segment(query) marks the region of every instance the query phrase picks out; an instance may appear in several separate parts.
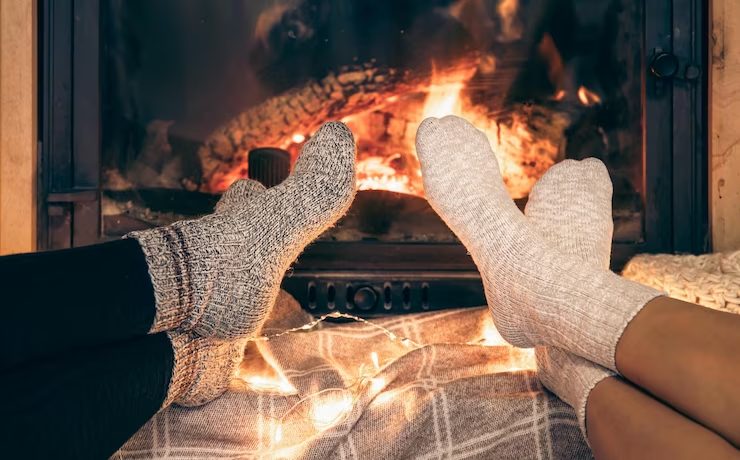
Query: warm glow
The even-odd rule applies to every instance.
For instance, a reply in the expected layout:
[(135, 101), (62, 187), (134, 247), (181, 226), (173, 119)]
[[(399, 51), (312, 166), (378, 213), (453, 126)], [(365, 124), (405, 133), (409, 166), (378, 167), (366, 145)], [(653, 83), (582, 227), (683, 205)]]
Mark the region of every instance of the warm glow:
[(595, 93), (589, 90), (582, 85), (578, 90), (578, 97), (580, 101), (583, 105), (588, 106), (596, 105), (601, 103), (601, 98)]
[(274, 442), (279, 444), (283, 437), (283, 434), (282, 425), (278, 425), (275, 430), (274, 437)]
[(548, 141), (536, 141), (523, 121), (515, 115), (512, 122), (499, 124), (479, 106), (472, 106), (463, 93), (475, 70), (468, 68), (451, 73), (434, 73), (428, 86), (420, 88), (426, 95), (421, 111), (408, 107), (409, 113), (417, 113), (416, 120), (408, 127), (402, 152), (388, 155), (369, 155), (363, 152), (363, 141), (371, 137), (376, 119), (368, 116), (354, 116), (344, 118), (354, 133), (359, 146), (357, 172), (358, 190), (386, 190), (424, 197), (420, 167), (415, 152), (415, 130), (424, 118), (456, 115), (466, 119), (485, 133), (495, 153), (507, 187), (513, 198), (526, 197), (534, 183), (555, 161), (559, 149)]
[(496, 328), (493, 321), (486, 321), (483, 327), (481, 344), (487, 346), (505, 346), (509, 344), (505, 341)]
[[(536, 181), (556, 160), (559, 147), (549, 140), (537, 139), (526, 122), (526, 114), (512, 113), (500, 122), (488, 108), (471, 103), (465, 91), (476, 72), (495, 72), (495, 56), (482, 56), (477, 63), (436, 72), (434, 65), (431, 78), (409, 91), (386, 98), (385, 105), (376, 110), (360, 111), (341, 118), (353, 132), (357, 146), (357, 185), (359, 190), (382, 190), (424, 197), (420, 164), (416, 155), (415, 142), (417, 128), (424, 118), (454, 115), (464, 118), (485, 133), (496, 155), (505, 184), (512, 198), (525, 198)], [(233, 164), (238, 165), (227, 171), (217, 171), (209, 180), (209, 189), (221, 193), (233, 182), (247, 176), (247, 152), (238, 152)], [(311, 137), (311, 131), (290, 134), (277, 146), (291, 152), (294, 162), (303, 144)], [(500, 0), (499, 5), (500, 15), (509, 22), (510, 32), (515, 32), (517, 4), (516, 0)], [(601, 102), (599, 96), (582, 87), (577, 95), (587, 106)], [(555, 100), (562, 100), (566, 93), (561, 90), (552, 95)]]
[(518, 11), (518, 0), (499, 0), (497, 11), (502, 20), (502, 29), (500, 38), (508, 41), (512, 41), (520, 38), (522, 33), (520, 25), (518, 24), (516, 16)]
[(402, 193), (420, 195), (422, 192), (420, 176), (417, 180), (419, 184), (412, 184), (412, 178), (406, 175), (400, 174), (391, 164), (398, 156), (382, 157), (378, 156), (374, 156), (358, 161), (357, 166), (357, 182), (358, 190), (385, 190)]
[(371, 359), (374, 367), (376, 371), (379, 371), (380, 370), (379, 359), (377, 352), (373, 351), (372, 353), (371, 351)]
[(370, 387), (373, 393), (376, 393), (380, 391), (385, 387), (386, 383), (385, 379), (382, 377), (376, 377), (369, 380), (370, 384)]
[(521, 348), (511, 347), (511, 364), (510, 371), (525, 370), (534, 370), (537, 368), (534, 348)]
[(338, 396), (333, 394), (325, 395), (317, 395), (312, 401), (312, 405), (309, 414), (309, 416), (316, 429), (321, 430), (329, 428), (342, 420), (352, 408), (352, 399), (348, 393), (343, 393)]
[(428, 94), (424, 106), (422, 119), (430, 117), (443, 117), (447, 115), (460, 114), (463, 112), (460, 99), (460, 94), (464, 87), (464, 79), (468, 76), (463, 74), (460, 79), (455, 79), (449, 82), (439, 81), (433, 80), (428, 90)]
[(508, 362), (496, 363), (497, 371), (509, 371), (532, 370), (536, 369), (536, 362), (534, 349), (524, 349), (511, 346), (499, 333), (491, 319), (487, 319), (483, 325), (481, 333), (482, 338), (476, 343), (486, 346), (501, 346), (509, 348), (510, 352)]
[(297, 394), (297, 389), (281, 376), (271, 377), (256, 375), (244, 375), (240, 377), (255, 391), (276, 392), (286, 394)]
[(243, 361), (237, 372), (237, 377), (246, 383), (252, 390), (257, 391), (294, 395), (299, 392), (288, 380), (274, 356), (270, 353), (269, 348), (264, 346), (261, 342), (256, 342), (256, 347), (259, 353), (259, 359), (248, 361)]

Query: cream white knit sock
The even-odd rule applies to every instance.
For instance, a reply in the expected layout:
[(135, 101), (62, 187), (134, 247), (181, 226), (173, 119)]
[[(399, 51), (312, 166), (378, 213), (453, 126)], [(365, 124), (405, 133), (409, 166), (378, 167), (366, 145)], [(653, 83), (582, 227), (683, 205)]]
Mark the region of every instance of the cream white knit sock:
[(283, 275), (302, 250), (341, 217), (352, 203), (355, 192), (355, 145), (351, 131), (340, 122), (326, 123), (304, 147), (291, 176), (282, 183), (266, 190), (251, 181), (238, 181), (224, 194), (214, 214), (196, 220), (177, 222), (170, 226), (129, 234), (140, 243), (146, 258), (155, 293), (156, 315), (150, 332), (178, 329), (195, 331), (201, 335), (229, 339), (247, 337), (260, 327), (276, 298)]
[(218, 397), (226, 391), (235, 372), (241, 362), (248, 338), (223, 341), (199, 336), (192, 332), (169, 331), (167, 334), (172, 344), (174, 355), (174, 364), (166, 398), (162, 407), (166, 407), (173, 403), (183, 406), (190, 407), (204, 404)]
[[(551, 167), (535, 185), (530, 194), (524, 214), (543, 237), (564, 253), (576, 256), (589, 265), (604, 269), (609, 268), (613, 228), (612, 213), (612, 184), (606, 167), (597, 159), (587, 159), (582, 161), (566, 160)], [(582, 431), (586, 436), (586, 403), (591, 390), (604, 379), (616, 375), (610, 371), (585, 359), (555, 347), (537, 346), (535, 350), (539, 377), (542, 384), (575, 409)]]
[(469, 250), (482, 276), (487, 299), (498, 330), (505, 339), (515, 346), (529, 348), (539, 345), (550, 345), (564, 349), (616, 371), (615, 356), (616, 345), (628, 323), (647, 302), (662, 294), (658, 291), (624, 279), (607, 270), (590, 267), (578, 258), (561, 252), (543, 238), (516, 207), (505, 189), (499, 167), (486, 135), (461, 118), (450, 116), (440, 119), (430, 118), (423, 121), (419, 128), (416, 141), (427, 198), (432, 206)]

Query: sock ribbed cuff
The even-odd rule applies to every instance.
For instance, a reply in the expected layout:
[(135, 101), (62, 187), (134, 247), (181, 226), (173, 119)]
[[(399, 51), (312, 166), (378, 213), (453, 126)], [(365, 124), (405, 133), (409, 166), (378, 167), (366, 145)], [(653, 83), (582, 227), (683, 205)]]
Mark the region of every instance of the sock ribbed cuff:
[(185, 322), (192, 313), (194, 302), (191, 284), (191, 275), (189, 267), (184, 263), (187, 250), (183, 236), (176, 226), (168, 226), (145, 231), (128, 233), (124, 238), (134, 238), (139, 244), (145, 256), (151, 281), (153, 285), (156, 308), (155, 317), (149, 331), (150, 334), (178, 328)]
[(241, 362), (246, 344), (246, 339), (230, 341), (220, 341), (208, 338), (202, 338), (191, 332), (173, 332), (168, 334), (171, 340), (175, 357), (171, 380), (166, 399), (162, 408), (174, 403), (183, 406), (190, 407), (205, 404), (218, 397), (226, 391), (235, 372)]

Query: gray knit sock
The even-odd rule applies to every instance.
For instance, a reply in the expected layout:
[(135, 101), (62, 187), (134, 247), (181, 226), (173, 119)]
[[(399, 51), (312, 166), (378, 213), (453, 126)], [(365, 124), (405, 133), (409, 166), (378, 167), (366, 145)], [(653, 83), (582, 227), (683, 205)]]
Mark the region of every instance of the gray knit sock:
[(616, 345), (626, 326), (647, 302), (662, 294), (658, 291), (624, 279), (607, 270), (590, 267), (577, 257), (560, 252), (542, 237), (516, 207), (505, 189), (498, 165), (486, 135), (461, 118), (451, 116), (440, 119), (432, 118), (423, 121), (417, 134), (417, 146), (427, 198), (432, 206), (469, 250), (481, 273), (488, 303), (498, 330), (505, 339), (515, 346), (529, 348), (539, 345), (550, 345), (564, 349), (616, 371), (615, 356)]
[(174, 364), (167, 395), (162, 407), (166, 407), (173, 403), (188, 407), (202, 405), (218, 397), (228, 389), (230, 381), (242, 359), (247, 338), (224, 341), (201, 337), (192, 332), (171, 331), (167, 333), (172, 345), (174, 353)]
[(335, 223), (349, 208), (355, 194), (355, 146), (351, 132), (341, 122), (326, 123), (304, 147), (291, 176), (279, 185), (265, 190), (250, 181), (238, 181), (223, 196), (214, 214), (195, 220), (178, 222), (166, 227), (133, 233), (128, 236), (138, 239), (145, 255), (155, 292), (156, 314), (151, 332), (176, 329), (193, 330), (201, 335), (229, 339), (247, 336), (259, 328), (277, 295), (282, 276), (306, 245)]
[[(611, 206), (612, 188), (610, 177), (603, 163), (595, 159), (587, 159), (582, 161), (566, 160), (550, 168), (535, 185), (530, 194), (524, 214), (543, 237), (564, 253), (576, 256), (588, 265), (604, 269), (609, 268), (613, 226)], [(535, 350), (539, 377), (542, 384), (575, 409), (582, 431), (586, 436), (586, 403), (591, 390), (602, 380), (616, 374), (585, 359), (555, 347), (537, 346)]]

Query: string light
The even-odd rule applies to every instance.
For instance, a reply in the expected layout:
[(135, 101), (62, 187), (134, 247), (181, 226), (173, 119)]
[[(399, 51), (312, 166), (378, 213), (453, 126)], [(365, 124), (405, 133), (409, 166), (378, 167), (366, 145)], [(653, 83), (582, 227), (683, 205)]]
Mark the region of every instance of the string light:
[(249, 375), (241, 377), (254, 391), (276, 392), (288, 395), (293, 394), (297, 394), (297, 389), (286, 380), (283, 378), (270, 378), (265, 376), (255, 375)]
[(407, 347), (421, 348), (422, 346), (408, 338), (402, 337), (400, 338), (389, 329), (360, 317), (345, 313), (339, 312), (334, 312), (320, 316), (307, 324), (285, 330), (278, 333), (265, 335), (255, 337), (248, 339), (251, 341), (268, 341), (292, 333), (309, 331), (313, 329), (323, 322), (329, 319), (348, 319), (365, 324), (379, 330), (385, 334), (391, 341), (398, 342)]
[(380, 371), (380, 369), (379, 360), (377, 352), (373, 351), (372, 353), (371, 351), (371, 360), (373, 364), (376, 371)]
[[(363, 390), (367, 389), (373, 394), (375, 403), (383, 404), (394, 399), (395, 391), (383, 391), (387, 384), (386, 378), (378, 375), (382, 370), (380, 355), (373, 350), (370, 354), (370, 367), (363, 363), (358, 370), (358, 377), (343, 388), (328, 388), (306, 396), (298, 401), (279, 418), (272, 436), (274, 444), (280, 444), (284, 437), (284, 427), (287, 419), (296, 412), (304, 412), (302, 419), (307, 421), (318, 431), (324, 431), (342, 422), (352, 410)], [(360, 317), (340, 312), (332, 312), (314, 319), (308, 323), (276, 333), (259, 336), (249, 339), (255, 342), (266, 342), (289, 334), (306, 332), (314, 329), (328, 319), (347, 319), (364, 324), (380, 331), (391, 341), (411, 349), (417, 349), (424, 346), (407, 337), (400, 337), (387, 328)], [(297, 394), (298, 390), (280, 374), (277, 378), (253, 375), (246, 375), (241, 378), (255, 391), (272, 391), (288, 396)], [(505, 346), (506, 342), (502, 338), (491, 321), (487, 321), (483, 325), (481, 337), (464, 344), (480, 346)], [(534, 350), (517, 350), (511, 357), (512, 361), (506, 370), (514, 371), (534, 369)]]

